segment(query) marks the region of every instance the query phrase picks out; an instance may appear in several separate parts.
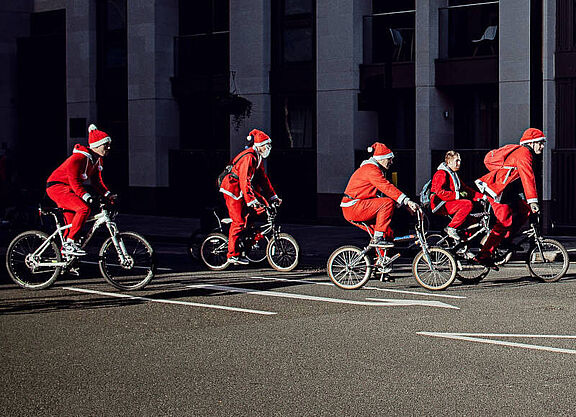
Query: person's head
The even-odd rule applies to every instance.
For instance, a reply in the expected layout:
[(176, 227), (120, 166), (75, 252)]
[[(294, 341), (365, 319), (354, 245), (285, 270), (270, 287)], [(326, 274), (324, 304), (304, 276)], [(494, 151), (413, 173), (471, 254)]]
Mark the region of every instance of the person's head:
[(544, 134), (541, 130), (533, 128), (529, 128), (524, 132), (520, 141), (520, 145), (525, 145), (529, 147), (533, 150), (535, 154), (541, 154), (543, 151), (546, 142), (546, 138)]
[(384, 144), (379, 142), (376, 142), (368, 148), (368, 152), (374, 152), (372, 158), (376, 160), (384, 169), (388, 170), (393, 162), (394, 155), (392, 151)]
[(88, 141), (90, 150), (96, 154), (101, 157), (107, 156), (110, 150), (111, 144), (111, 140), (110, 136), (106, 133), (97, 129), (97, 127), (93, 124), (91, 124), (88, 129), (89, 135)]
[(271, 152), (272, 146), (272, 140), (268, 135), (261, 131), (257, 129), (253, 129), (249, 134), (247, 138), (248, 141), (252, 140), (254, 142), (253, 147), (258, 153), (262, 158), (267, 158)]
[(459, 153), (455, 151), (451, 150), (446, 153), (445, 158), (445, 162), (448, 167), (453, 171), (455, 172), (459, 170), (460, 168), (461, 162), (461, 158)]

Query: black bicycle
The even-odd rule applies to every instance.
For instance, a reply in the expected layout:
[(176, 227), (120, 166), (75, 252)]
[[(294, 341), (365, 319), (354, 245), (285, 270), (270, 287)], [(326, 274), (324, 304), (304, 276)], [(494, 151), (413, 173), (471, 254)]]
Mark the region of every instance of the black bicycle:
[[(266, 213), (266, 223), (259, 225), (250, 222), (247, 228), (242, 232), (239, 242), (240, 251), (253, 263), (258, 263), (266, 259), (275, 270), (285, 272), (293, 270), (298, 264), (300, 251), (299, 246), (294, 237), (289, 234), (280, 232), (280, 227), (276, 221), (278, 210), (278, 205), (272, 204), (265, 207)], [(225, 270), (230, 264), (227, 257), (228, 249), (228, 239), (227, 230), (232, 220), (228, 218), (221, 218), (213, 211), (218, 223), (217, 228), (205, 238), (200, 247), (200, 256), (207, 267), (213, 270)]]
[[(569, 266), (569, 254), (563, 245), (556, 240), (543, 237), (541, 231), (539, 214), (531, 214), (529, 218), (529, 227), (519, 235), (516, 241), (507, 246), (501, 246), (496, 249), (493, 257), (495, 268), (502, 266), (509, 262), (515, 253), (522, 252), (525, 262), (531, 276), (545, 282), (555, 282), (559, 280), (567, 273)], [(437, 246), (442, 247), (451, 252), (456, 259), (458, 266), (457, 278), (465, 283), (478, 283), (490, 272), (489, 268), (476, 262), (474, 258), (479, 252), (481, 247), (485, 242), (490, 232), (490, 209), (487, 202), (483, 202), (484, 211), (471, 215), (477, 220), (465, 230), (465, 236), (462, 241), (456, 242), (446, 235), (435, 233), (427, 235), (428, 241)]]

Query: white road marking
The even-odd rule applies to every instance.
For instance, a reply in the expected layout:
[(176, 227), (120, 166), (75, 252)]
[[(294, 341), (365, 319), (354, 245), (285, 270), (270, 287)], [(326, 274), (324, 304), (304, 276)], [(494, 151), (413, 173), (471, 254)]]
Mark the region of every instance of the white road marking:
[(225, 310), (248, 313), (266, 315), (274, 315), (278, 313), (274, 312), (248, 309), (218, 305), (207, 304), (190, 302), (184, 301), (155, 299), (130, 295), (121, 293), (114, 293), (85, 289), (70, 287), (63, 287), (63, 289), (78, 292), (102, 295), (120, 298), (126, 298), (135, 300), (152, 302), (170, 304), (182, 305), (206, 308)]
[(384, 306), (388, 307), (403, 306), (412, 306), (417, 305), (421, 306), (460, 309), (456, 307), (436, 301), (385, 299), (378, 299), (378, 301), (364, 301), (343, 299), (299, 294), (273, 291), (261, 290), (219, 285), (207, 284), (196, 284), (192, 285), (188, 285), (189, 288), (202, 288), (230, 292), (246, 293), (248, 294), (266, 296), (305, 300), (344, 304), (348, 304), (368, 306)]
[[(444, 298), (465, 299), (468, 297), (455, 295), (440, 294), (427, 292), (407, 291), (408, 290), (389, 289), (369, 286), (365, 286), (361, 289), (372, 290), (390, 292), (423, 296), (437, 297)], [(278, 281), (291, 282), (295, 282), (308, 284), (323, 285), (328, 286), (335, 287), (332, 282), (321, 282), (309, 280), (302, 280), (286, 278), (266, 277), (262, 277), (256, 276), (252, 279), (258, 279)]]
[(529, 344), (490, 339), (492, 337), (508, 337), (512, 338), (516, 337), (531, 338), (569, 339), (576, 339), (576, 335), (540, 335), (518, 334), (500, 334), (478, 333), (453, 333), (431, 332), (417, 332), (417, 334), (428, 336), (443, 338), (498, 345), (523, 348), (527, 349), (553, 352), (557, 353), (576, 354), (576, 350)]

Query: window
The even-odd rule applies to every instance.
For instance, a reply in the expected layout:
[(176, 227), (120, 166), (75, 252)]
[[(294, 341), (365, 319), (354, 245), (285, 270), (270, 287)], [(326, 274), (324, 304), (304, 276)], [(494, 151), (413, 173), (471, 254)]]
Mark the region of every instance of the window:
[(274, 52), (274, 59), (278, 65), (297, 63), (311, 63), (314, 59), (315, 42), (314, 25), (314, 13), (315, 1), (311, 0), (280, 0), (278, 3), (274, 2), (275, 7), (275, 36), (273, 43), (279, 46), (278, 50)]
[(459, 88), (454, 101), (454, 147), (457, 149), (487, 149), (498, 147), (499, 143), (498, 136), (499, 136), (498, 123), (499, 118), (498, 95), (498, 86), (484, 86), (481, 88)]
[(282, 149), (303, 148), (312, 148), (315, 146), (314, 141), (314, 116), (313, 112), (314, 106), (314, 100), (312, 95), (308, 94), (296, 94), (292, 95), (280, 95), (275, 99), (274, 106), (274, 145)]

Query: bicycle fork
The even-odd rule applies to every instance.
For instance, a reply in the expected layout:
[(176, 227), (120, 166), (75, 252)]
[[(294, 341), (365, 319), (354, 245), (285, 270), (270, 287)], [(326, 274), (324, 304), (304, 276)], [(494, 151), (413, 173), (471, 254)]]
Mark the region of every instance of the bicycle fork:
[(106, 225), (109, 231), (111, 238), (113, 244), (117, 252), (121, 266), (127, 269), (131, 268), (133, 265), (133, 261), (132, 257), (128, 254), (125, 246), (123, 240), (118, 238), (118, 228), (114, 222), (106, 222)]

